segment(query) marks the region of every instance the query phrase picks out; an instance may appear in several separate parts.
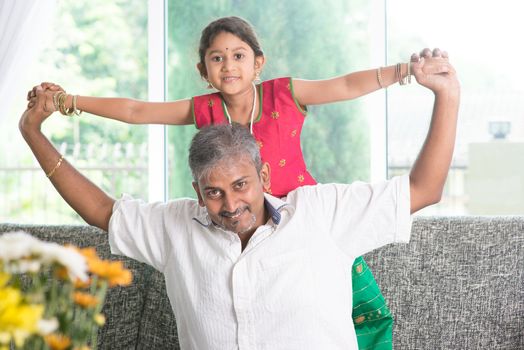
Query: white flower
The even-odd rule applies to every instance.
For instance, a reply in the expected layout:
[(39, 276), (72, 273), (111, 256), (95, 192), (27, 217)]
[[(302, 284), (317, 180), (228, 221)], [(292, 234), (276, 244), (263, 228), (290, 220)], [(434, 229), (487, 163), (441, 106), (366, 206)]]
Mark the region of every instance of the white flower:
[(68, 270), (69, 277), (73, 280), (77, 278), (83, 281), (87, 280), (87, 264), (85, 259), (82, 255), (71, 248), (64, 247), (56, 243), (42, 241), (22, 231), (6, 233), (0, 236), (0, 260), (3, 260), (8, 270), (19, 272), (24, 272), (38, 270), (41, 264), (45, 264), (58, 263), (63, 266)]
[(0, 236), (0, 258), (6, 262), (13, 260), (17, 260), (24, 257), (30, 255), (34, 245), (38, 245), (40, 241), (28, 234), (19, 230), (18, 232), (12, 232), (6, 233)]
[(58, 329), (59, 324), (57, 319), (55, 318), (51, 318), (53, 319), (40, 319), (37, 324), (38, 331), (40, 335), (47, 335), (53, 332), (57, 329)]
[(19, 260), (11, 261), (5, 265), (5, 271), (11, 274), (16, 274), (30, 272), (35, 273), (39, 271), (41, 267), (41, 261), (36, 260), (32, 259), (23, 259)]
[(72, 280), (79, 279), (85, 282), (88, 278), (87, 273), (87, 263), (85, 257), (83, 256), (72, 248), (64, 247), (55, 243), (48, 243), (39, 247), (39, 253), (43, 261), (51, 263), (53, 262), (57, 262), (67, 268), (69, 276)]

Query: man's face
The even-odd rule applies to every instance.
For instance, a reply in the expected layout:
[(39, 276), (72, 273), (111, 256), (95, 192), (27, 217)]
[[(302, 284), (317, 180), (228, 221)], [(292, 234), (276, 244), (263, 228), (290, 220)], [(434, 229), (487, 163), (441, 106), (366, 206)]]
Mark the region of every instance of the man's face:
[(196, 192), (201, 206), (205, 206), (212, 221), (223, 228), (238, 234), (241, 239), (243, 235), (251, 235), (258, 227), (266, 222), (266, 212), (264, 204), (264, 188), (269, 182), (269, 167), (265, 163), (259, 175), (252, 162), (246, 158), (239, 159), (221, 162), (210, 171), (208, 175), (200, 179), (198, 183), (193, 183)]

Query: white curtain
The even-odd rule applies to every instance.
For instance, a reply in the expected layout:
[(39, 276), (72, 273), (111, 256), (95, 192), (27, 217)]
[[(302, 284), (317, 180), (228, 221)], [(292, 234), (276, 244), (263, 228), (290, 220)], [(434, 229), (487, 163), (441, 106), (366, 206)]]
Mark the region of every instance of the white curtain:
[(6, 113), (10, 110), (13, 99), (23, 98), (28, 87), (19, 85), (28, 67), (38, 55), (45, 40), (44, 36), (49, 33), (48, 29), (52, 22), (56, 5), (56, 0), (0, 0), (0, 119), (5, 117)]

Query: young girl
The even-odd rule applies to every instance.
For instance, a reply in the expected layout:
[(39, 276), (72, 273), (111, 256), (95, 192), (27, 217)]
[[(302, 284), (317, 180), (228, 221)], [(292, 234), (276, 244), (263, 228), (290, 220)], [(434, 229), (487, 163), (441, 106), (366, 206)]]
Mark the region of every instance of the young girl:
[[(202, 32), (199, 49), (200, 62), (196, 65), (201, 75), (217, 92), (178, 101), (154, 103), (121, 98), (99, 98), (66, 94), (59, 86), (49, 83), (41, 83), (47, 91), (46, 105), (53, 110), (59, 110), (64, 114), (72, 114), (81, 111), (134, 124), (152, 123), (182, 125), (193, 124), (198, 128), (215, 123), (239, 123), (249, 128), (259, 144), (263, 161), (270, 163), (272, 184), (265, 191), (281, 198), (296, 187), (317, 183), (306, 169), (300, 143), (300, 134), (308, 106), (349, 100), (388, 86), (397, 82), (404, 84), (410, 80), (409, 64), (405, 64), (352, 73), (331, 79), (311, 81), (292, 78), (279, 78), (259, 83), (259, 77), (266, 59), (251, 25), (239, 17), (225, 17), (210, 23)], [(353, 299), (353, 318), (360, 349), (392, 349), (392, 318), (373, 276), (362, 258), (358, 258), (352, 267)], [(36, 93), (34, 88), (28, 95), (28, 100)]]

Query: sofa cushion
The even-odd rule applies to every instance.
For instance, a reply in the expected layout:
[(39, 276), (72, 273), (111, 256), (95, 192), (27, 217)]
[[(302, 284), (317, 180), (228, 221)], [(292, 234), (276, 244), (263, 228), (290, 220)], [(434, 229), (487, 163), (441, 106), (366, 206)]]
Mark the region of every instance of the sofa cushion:
[(364, 256), (374, 274), (394, 317), (394, 348), (401, 349), (524, 349), (524, 217), (419, 217), (414, 222), (411, 241), (408, 245), (391, 245)]

